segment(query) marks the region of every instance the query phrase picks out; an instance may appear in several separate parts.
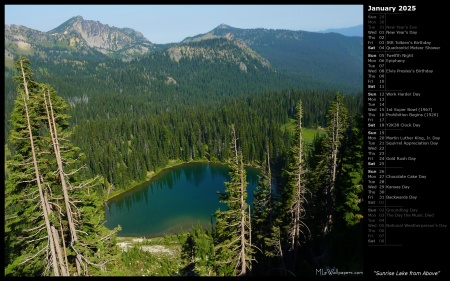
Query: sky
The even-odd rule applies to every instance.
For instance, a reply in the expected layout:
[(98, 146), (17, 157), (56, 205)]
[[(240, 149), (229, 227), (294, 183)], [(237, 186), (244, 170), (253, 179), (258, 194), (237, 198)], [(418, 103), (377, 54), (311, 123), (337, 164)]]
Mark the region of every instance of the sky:
[(71, 18), (77, 16), (82, 16), (84, 20), (98, 21), (103, 24), (120, 28), (128, 27), (142, 33), (148, 40), (155, 44), (176, 43), (188, 37), (209, 32), (221, 24), (225, 24), (233, 27), (245, 29), (261, 28), (312, 31), (321, 31), (333, 28), (345, 28), (363, 24), (363, 5), (211, 5), (61, 5), (11, 5), (4, 5), (6, 25), (16, 24), (44, 32), (52, 30)]

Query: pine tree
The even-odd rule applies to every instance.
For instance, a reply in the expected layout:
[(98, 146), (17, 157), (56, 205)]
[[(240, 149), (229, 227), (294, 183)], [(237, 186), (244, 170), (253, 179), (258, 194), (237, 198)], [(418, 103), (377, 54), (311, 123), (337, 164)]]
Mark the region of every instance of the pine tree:
[(261, 175), (260, 174), (258, 184), (254, 193), (254, 199), (252, 205), (252, 227), (253, 231), (252, 234), (254, 238), (252, 243), (260, 250), (256, 252), (255, 257), (258, 262), (258, 267), (267, 270), (267, 263), (264, 262), (265, 257), (271, 255), (275, 250), (267, 244), (266, 238), (270, 237), (272, 233), (273, 221), (273, 214), (274, 210), (273, 206), (272, 181), (272, 177), (270, 165), (270, 157), (268, 143), (267, 141), (266, 156), (266, 160), (263, 165)]
[(59, 233), (55, 228), (60, 217), (50, 204), (48, 184), (43, 180), (44, 173), (40, 170), (46, 163), (45, 156), (49, 152), (42, 144), (44, 139), (40, 137), (41, 126), (38, 113), (40, 103), (39, 96), (35, 94), (39, 89), (39, 84), (33, 81), (29, 60), (20, 57), (16, 62), (15, 66), (20, 75), (14, 78), (17, 84), (18, 95), (16, 99), (11, 121), (14, 128), (10, 135), (10, 140), (19, 153), (13, 156), (11, 160), (6, 166), (7, 174), (5, 196), (5, 241), (7, 245), (6, 260), (9, 262), (5, 270), (5, 275), (23, 275), (32, 276), (40, 272), (46, 273), (51, 267), (53, 276), (68, 275), (67, 266), (61, 258), (61, 249)]
[(187, 264), (183, 270), (185, 275), (192, 276), (210, 276), (214, 274), (214, 248), (213, 239), (210, 231), (205, 230), (200, 224), (196, 224), (187, 235), (187, 238), (182, 248), (182, 258), (187, 261)]
[(343, 101), (343, 97), (338, 93), (329, 108), (327, 117), (328, 125), (326, 129), (327, 136), (326, 149), (328, 156), (327, 162), (328, 166), (329, 181), (326, 183), (325, 196), (325, 202), (323, 235), (328, 234), (331, 230), (333, 222), (333, 216), (335, 205), (336, 193), (335, 189), (338, 170), (341, 144), (347, 128), (348, 122), (348, 115), (347, 110), (344, 106)]
[(7, 258), (6, 275), (55, 275), (88, 275), (106, 270), (106, 264), (117, 254), (114, 244), (114, 235), (117, 230), (109, 231), (103, 225), (102, 201), (98, 194), (90, 192), (90, 188), (98, 188), (98, 178), (90, 179), (81, 182), (77, 173), (82, 168), (79, 164), (84, 155), (68, 141), (68, 115), (62, 113), (67, 109), (67, 105), (50, 86), (33, 81), (29, 60), (21, 57), (16, 61), (16, 67), (20, 75), (14, 79), (18, 84), (18, 95), (11, 118), (13, 126), (10, 141), (15, 147), (17, 152), (7, 164), (5, 199), (6, 207), (5, 211), (6, 219), (5, 242), (7, 246), (6, 256)]
[(313, 227), (314, 238), (316, 242), (313, 252), (316, 251), (314, 259), (316, 266), (326, 266), (330, 261), (333, 246), (332, 235), (332, 228), (336, 226), (338, 221), (334, 219), (342, 203), (336, 203), (337, 195), (342, 193), (344, 186), (338, 184), (343, 175), (342, 172), (342, 159), (343, 141), (347, 131), (348, 124), (347, 109), (343, 106), (342, 97), (338, 92), (328, 108), (326, 134), (318, 137), (314, 140), (314, 149), (313, 156), (310, 163), (311, 171), (309, 174), (309, 185), (314, 194), (311, 211), (311, 219)]
[(251, 242), (251, 229), (250, 208), (246, 202), (247, 190), (246, 173), (244, 167), (242, 155), (242, 151), (239, 150), (234, 125), (231, 125), (231, 133), (232, 139), (231, 144), (232, 158), (230, 162), (230, 173), (231, 181), (225, 183), (226, 187), (225, 192), (220, 194), (220, 201), (228, 206), (228, 209), (223, 211), (220, 210), (216, 211), (215, 242), (215, 250), (217, 273), (221, 275), (231, 276), (236, 275), (242, 276), (247, 274), (247, 270), (251, 268), (251, 264), (253, 253)]
[(353, 123), (349, 127), (345, 136), (343, 145), (344, 149), (342, 153), (342, 166), (340, 179), (338, 184), (341, 188), (338, 190), (336, 203), (338, 210), (348, 226), (359, 224), (363, 216), (362, 202), (363, 184), (363, 150), (362, 115), (358, 115), (354, 118), (352, 118)]
[(305, 223), (306, 215), (306, 207), (307, 201), (306, 197), (309, 192), (306, 186), (306, 157), (305, 146), (302, 135), (302, 124), (303, 112), (302, 103), (300, 100), (296, 108), (296, 123), (293, 141), (290, 151), (288, 165), (285, 171), (287, 177), (287, 181), (282, 193), (282, 211), (281, 215), (284, 217), (283, 232), (287, 239), (288, 250), (291, 254), (292, 258), (291, 262), (295, 267), (299, 247), (301, 243), (301, 239), (309, 237), (309, 229)]

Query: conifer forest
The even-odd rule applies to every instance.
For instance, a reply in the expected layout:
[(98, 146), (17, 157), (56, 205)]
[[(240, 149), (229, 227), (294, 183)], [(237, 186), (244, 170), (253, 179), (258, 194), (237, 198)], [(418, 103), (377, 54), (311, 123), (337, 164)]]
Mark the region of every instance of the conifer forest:
[[(47, 33), (17, 25), (5, 25), (4, 142), (5, 161), (4, 210), (5, 277), (72, 276), (262, 276), (308, 277), (317, 275), (317, 270), (363, 272), (363, 66), (362, 37), (328, 33), (265, 29), (240, 29), (223, 24), (207, 33), (189, 37), (179, 43), (153, 44), (133, 29), (112, 27), (76, 16)], [(207, 176), (196, 170), (212, 165), (228, 177), (216, 183), (217, 173), (206, 188), (214, 194), (186, 188), (200, 183)], [(183, 192), (196, 193), (194, 210), (188, 214), (188, 200), (178, 193), (174, 181), (183, 177), (186, 172)], [(157, 217), (165, 229), (158, 232), (133, 235), (128, 222), (138, 228), (156, 223)], [(152, 211), (143, 211), (137, 215), (128, 215), (131, 208), (139, 204), (152, 206)], [(207, 219), (193, 223), (207, 203), (215, 208), (206, 214)], [(116, 223), (113, 217), (116, 211), (125, 217), (126, 223)], [(167, 198), (156, 198), (162, 189), (172, 192)], [(173, 221), (164, 219), (166, 213), (177, 217)], [(150, 190), (149, 184), (156, 182), (160, 185)], [(169, 171), (179, 171), (171, 177)]]

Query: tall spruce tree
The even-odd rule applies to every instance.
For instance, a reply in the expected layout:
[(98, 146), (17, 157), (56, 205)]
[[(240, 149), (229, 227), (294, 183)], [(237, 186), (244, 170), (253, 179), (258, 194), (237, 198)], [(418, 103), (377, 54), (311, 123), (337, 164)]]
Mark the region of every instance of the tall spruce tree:
[(211, 276), (215, 274), (214, 269), (214, 243), (213, 239), (211, 235), (211, 231), (205, 230), (200, 224), (196, 224), (187, 234), (187, 238), (184, 244), (183, 242), (181, 257), (186, 261), (186, 265), (182, 271), (186, 276)]
[(348, 121), (348, 113), (342, 101), (343, 98), (338, 92), (328, 108), (326, 134), (318, 137), (314, 140), (313, 156), (311, 158), (310, 164), (311, 170), (309, 174), (309, 185), (314, 195), (310, 210), (314, 239), (317, 243), (313, 247), (315, 266), (320, 267), (327, 266), (331, 259), (331, 251), (332, 243), (331, 239), (332, 229), (336, 222), (334, 219), (341, 204), (337, 204), (337, 194), (342, 194), (344, 186), (338, 184), (343, 176), (342, 169), (342, 156), (343, 142), (344, 138), (347, 133)]
[(309, 192), (306, 186), (306, 158), (305, 145), (303, 140), (302, 131), (303, 127), (302, 125), (303, 111), (301, 99), (296, 106), (296, 124), (287, 167), (284, 172), (287, 176), (287, 181), (282, 193), (282, 216), (284, 217), (283, 230), (286, 240), (288, 250), (291, 254), (291, 264), (293, 269), (296, 265), (296, 262), (298, 254), (298, 250), (301, 243), (301, 239), (309, 236), (309, 229), (305, 223), (306, 215), (306, 207), (307, 201), (306, 197)]
[(328, 180), (326, 184), (325, 191), (324, 217), (323, 234), (326, 235), (331, 231), (333, 223), (333, 214), (335, 210), (336, 190), (335, 192), (336, 182), (336, 178), (338, 174), (338, 168), (340, 164), (340, 149), (348, 124), (348, 113), (343, 103), (343, 97), (338, 92), (329, 108), (327, 118), (328, 125), (326, 129), (327, 136), (327, 140), (325, 143), (326, 147), (328, 171), (326, 172), (330, 175), (326, 178)]
[(273, 214), (274, 210), (273, 206), (272, 183), (272, 177), (270, 165), (270, 158), (268, 142), (266, 139), (266, 160), (263, 165), (262, 169), (254, 195), (254, 199), (252, 203), (252, 226), (253, 244), (260, 250), (255, 252), (255, 258), (258, 262), (258, 267), (262, 270), (268, 270), (268, 265), (265, 261), (265, 257), (271, 254), (274, 250), (273, 248), (268, 246), (267, 243), (266, 238), (271, 236), (271, 234), (273, 223)]
[(5, 274), (23, 276), (50, 275), (58, 276), (77, 275), (92, 275), (101, 274), (107, 270), (107, 263), (115, 259), (118, 253), (114, 241), (116, 229), (112, 231), (103, 226), (102, 199), (95, 193), (91, 193), (89, 188), (99, 188), (99, 178), (80, 180), (77, 172), (82, 168), (79, 164), (84, 155), (68, 141), (68, 116), (64, 112), (68, 106), (49, 85), (40, 84), (33, 80), (29, 59), (21, 57), (16, 62), (16, 69), (21, 74), (16, 77), (18, 95), (11, 118), (13, 129), (10, 135), (10, 141), (15, 147), (16, 154), (6, 163), (5, 218), (6, 267)]
[(351, 119), (351, 123), (348, 129), (343, 142), (342, 163), (341, 175), (338, 184), (340, 187), (337, 193), (336, 206), (337, 204), (338, 211), (348, 226), (359, 224), (363, 216), (362, 206), (363, 198), (362, 199), (363, 191), (363, 136), (362, 123), (363, 119), (362, 115), (357, 115)]
[(42, 138), (38, 135), (41, 128), (38, 115), (39, 109), (39, 98), (36, 94), (39, 88), (39, 84), (32, 80), (32, 74), (28, 59), (19, 58), (15, 65), (20, 75), (14, 78), (17, 84), (18, 95), (15, 101), (15, 106), (11, 115), (11, 122), (14, 128), (10, 135), (10, 140), (18, 153), (14, 154), (6, 164), (5, 195), (5, 276), (32, 276), (50, 271), (53, 276), (67, 275), (67, 267), (61, 259), (61, 248), (58, 242), (60, 234), (55, 230), (58, 219), (58, 214), (52, 211), (48, 198), (48, 187), (44, 182), (38, 163), (45, 164), (45, 160), (39, 161), (48, 152), (42, 144)]
[(229, 165), (231, 169), (230, 173), (231, 181), (225, 183), (226, 187), (225, 192), (220, 193), (220, 201), (228, 206), (228, 209), (223, 211), (220, 210), (216, 211), (215, 242), (215, 246), (216, 266), (218, 275), (233, 276), (239, 276), (246, 275), (251, 267), (251, 263), (254, 250), (251, 244), (251, 227), (250, 208), (246, 202), (247, 190), (246, 172), (244, 166), (242, 152), (239, 148), (237, 142), (237, 138), (234, 125), (231, 125), (231, 147), (232, 157)]

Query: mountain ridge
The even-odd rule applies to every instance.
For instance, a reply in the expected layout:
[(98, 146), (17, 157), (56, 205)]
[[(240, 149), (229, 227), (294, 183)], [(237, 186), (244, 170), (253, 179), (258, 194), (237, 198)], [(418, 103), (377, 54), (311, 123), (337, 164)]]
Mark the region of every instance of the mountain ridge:
[[(260, 84), (258, 88), (262, 89), (272, 83), (289, 87), (314, 87), (319, 86), (337, 89), (346, 89), (355, 92), (362, 90), (362, 38), (348, 37), (334, 33), (325, 34), (312, 32), (270, 29), (239, 29), (223, 23), (208, 32), (188, 37), (178, 43), (164, 44), (153, 44), (139, 32), (129, 28), (118, 28), (103, 24), (97, 21), (85, 20), (80, 16), (71, 18), (49, 32), (42, 32), (22, 26), (12, 25), (5, 25), (5, 73), (13, 70), (13, 61), (20, 55), (28, 56), (37, 66), (37, 74), (46, 77), (52, 76), (65, 84), (68, 80), (57, 78), (64, 73), (72, 77), (87, 77), (110, 81), (111, 77), (139, 77), (134, 86), (145, 92), (159, 83), (164, 87), (174, 85), (180, 90), (189, 85), (189, 81), (199, 84), (195, 88), (203, 88), (199, 83), (210, 83), (214, 81), (226, 88), (228, 83), (237, 82), (235, 78), (223, 77), (223, 75), (241, 75), (248, 76), (240, 83)], [(239, 87), (250, 89), (247, 84), (240, 84)], [(120, 88), (121, 82), (112, 87)], [(207, 86), (208, 89), (215, 91), (213, 86)], [(213, 77), (220, 74), (222, 77)]]
[[(138, 108), (151, 108), (155, 105), (193, 105), (203, 101), (214, 101), (219, 103), (228, 97), (242, 97), (247, 95), (273, 91), (295, 89), (353, 94), (361, 94), (363, 83), (363, 43), (361, 37), (348, 37), (334, 33), (324, 34), (311, 32), (267, 29), (238, 29), (222, 23), (211, 31), (187, 38), (180, 43), (162, 44), (153, 44), (132, 29), (111, 27), (94, 21), (85, 21), (80, 17), (74, 17), (48, 32), (43, 32), (19, 25), (5, 25), (5, 84), (4, 88), (5, 116), (9, 116), (18, 92), (12, 78), (15, 74), (14, 62), (21, 54), (31, 61), (36, 79), (53, 86), (70, 105), (75, 120), (116, 116), (124, 104), (128, 104), (130, 116)], [(153, 46), (142, 53), (140, 41)], [(116, 106), (104, 108), (105, 99)], [(159, 113), (169, 108), (157, 108)], [(5, 129), (9, 125), (5, 117)]]
[(321, 31), (318, 32), (322, 33), (328, 33), (332, 32), (341, 34), (345, 36), (354, 36), (363, 37), (363, 25), (355, 25), (357, 26), (353, 26), (344, 28), (332, 28)]
[[(209, 32), (186, 38), (181, 43), (192, 42), (206, 40), (213, 38), (224, 37), (232, 39), (240, 39), (252, 49), (270, 62), (272, 66), (278, 70), (303, 75), (309, 75), (316, 76), (323, 68), (327, 68), (326, 72), (332, 74), (334, 81), (352, 79), (354, 83), (358, 83), (362, 88), (362, 72), (363, 64), (362, 57), (363, 37), (350, 37), (335, 33), (322, 33), (314, 32), (259, 28), (253, 29), (241, 29), (222, 24)], [(338, 73), (333, 74), (333, 69), (338, 69), (343, 67), (348, 70)]]
[(12, 25), (5, 25), (5, 52), (9, 53), (13, 53), (10, 42), (15, 42), (17, 49), (27, 49), (32, 53), (41, 51), (42, 47), (54, 45), (69, 51), (76, 51), (92, 53), (92, 50), (87, 50), (88, 47), (107, 56), (116, 57), (120, 57), (124, 60), (129, 60), (133, 58), (144, 54), (155, 49), (154, 44), (145, 38), (141, 33), (130, 28), (123, 28), (111, 27), (94, 20), (85, 20), (80, 16), (74, 16), (57, 27), (47, 32), (37, 31), (24, 26)]

